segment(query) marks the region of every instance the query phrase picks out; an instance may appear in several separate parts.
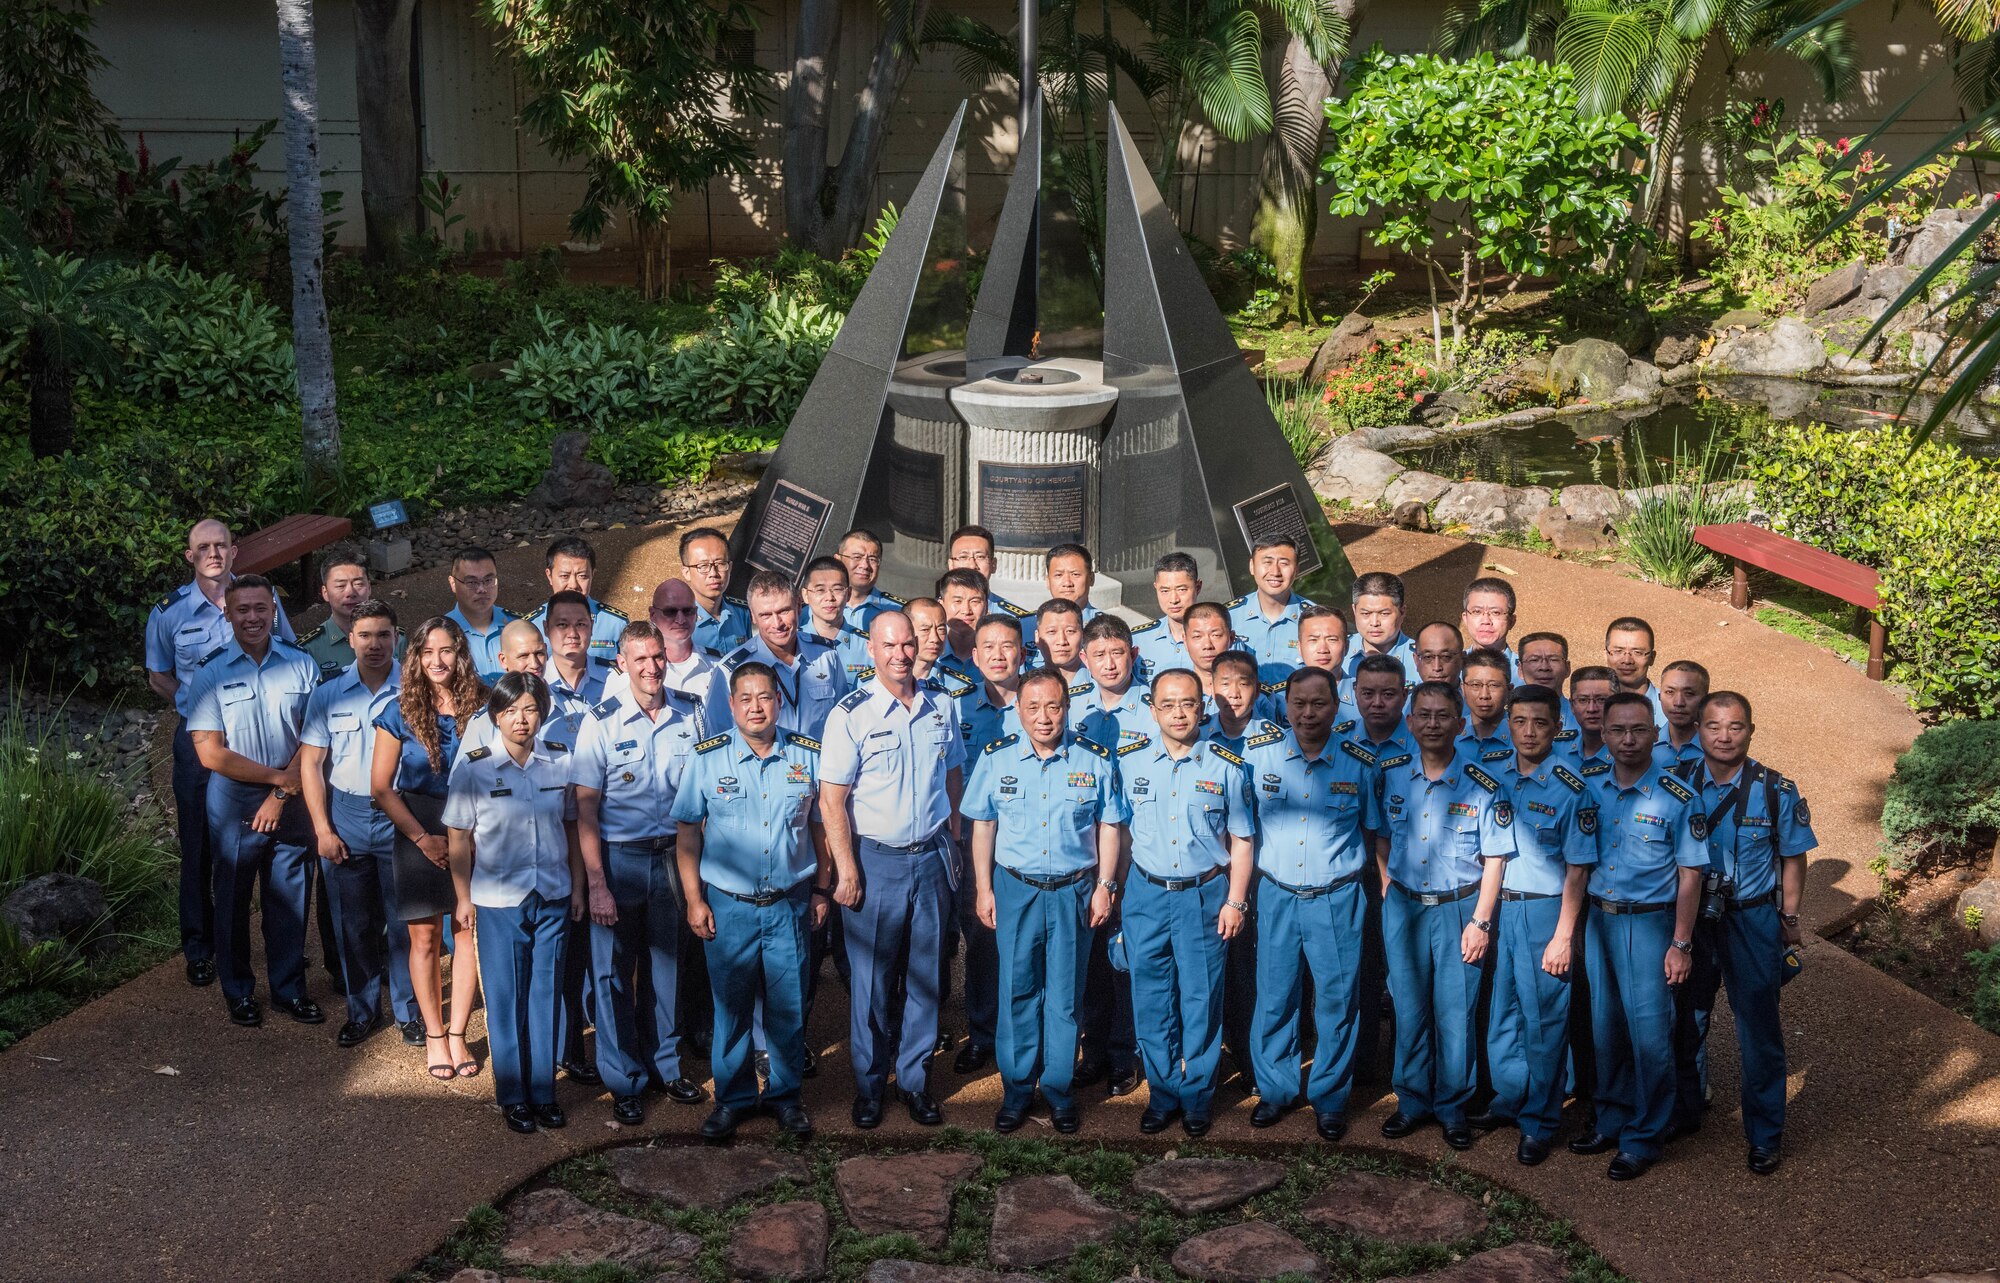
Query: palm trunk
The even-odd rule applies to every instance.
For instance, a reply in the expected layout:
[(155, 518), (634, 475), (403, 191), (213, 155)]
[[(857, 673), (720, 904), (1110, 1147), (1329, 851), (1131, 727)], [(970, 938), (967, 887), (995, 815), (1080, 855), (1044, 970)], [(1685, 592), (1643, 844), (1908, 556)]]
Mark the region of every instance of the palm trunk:
[(293, 303), (293, 329), (297, 377), (302, 406), (304, 494), (308, 503), (317, 503), (337, 493), (340, 477), (340, 425), (337, 415), (333, 359), (323, 281), (325, 251), (318, 143), (318, 110), (313, 0), (277, 0), (288, 190), (287, 211)]
[(1306, 265), (1316, 233), (1319, 208), (1316, 183), (1327, 129), (1322, 104), (1333, 92), (1333, 78), (1329, 69), (1315, 62), (1304, 41), (1270, 22), (1282, 44), (1273, 94), (1273, 127), (1262, 154), (1257, 204), (1252, 223), (1251, 241), (1274, 265), (1285, 316), (1308, 324), (1311, 320), (1310, 303), (1305, 283)]
[(50, 356), (40, 336), (31, 328), (26, 352), (29, 378), (29, 435), (31, 452), (34, 458), (54, 457), (71, 449), (74, 441), (74, 375), (66, 365)]
[(794, 59), (786, 94), (781, 170), (787, 238), (796, 246), (819, 253), (828, 214), (823, 201), (827, 184), (828, 117), (832, 59), (839, 41), (844, 5), (842, 0), (801, 0), (794, 37)]
[(399, 258), (406, 239), (421, 227), (424, 214), (419, 200), (422, 160), (411, 74), (414, 0), (355, 0), (357, 99), (362, 168), (362, 197), (368, 256), (375, 263)]
[[(1667, 196), (1673, 189), (1675, 164), (1680, 146), (1688, 98), (1693, 88), (1693, 77), (1691, 71), (1677, 80), (1672, 94), (1660, 111), (1652, 151), (1650, 170), (1638, 217), (1639, 226), (1649, 231), (1657, 231)], [(1627, 266), (1625, 285), (1628, 290), (1636, 290), (1645, 277), (1648, 261), (1646, 245), (1641, 241), (1634, 244)]]
[(915, 60), (915, 42), (924, 22), (929, 0), (910, 0), (907, 22), (897, 21), (898, 5), (884, 15), (883, 28), (874, 52), (869, 74), (839, 162), (829, 179), (833, 188), (832, 216), (822, 225), (820, 243), (812, 247), (824, 257), (834, 258), (855, 245), (874, 208), (874, 185), (890, 130), (891, 115)]

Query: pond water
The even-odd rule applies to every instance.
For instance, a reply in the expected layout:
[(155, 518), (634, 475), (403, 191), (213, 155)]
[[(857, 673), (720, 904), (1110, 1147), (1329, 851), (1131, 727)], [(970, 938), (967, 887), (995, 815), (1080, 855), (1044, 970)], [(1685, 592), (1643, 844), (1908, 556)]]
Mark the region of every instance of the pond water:
[[(1739, 378), (1709, 382), (1705, 398), (1690, 388), (1671, 389), (1663, 405), (1647, 410), (1613, 411), (1551, 419), (1525, 427), (1496, 429), (1393, 452), (1402, 464), (1446, 477), (1554, 487), (1591, 483), (1629, 489), (1651, 484), (1678, 449), (1697, 456), (1712, 443), (1725, 462), (1738, 454), (1748, 437), (1774, 421), (1808, 421), (1864, 431), (1896, 421), (1903, 392), (1817, 385), (1787, 380)], [(1972, 455), (2000, 458), (2000, 411), (1978, 406), (1938, 433)], [(1925, 398), (1912, 401), (1906, 417), (1919, 423), (1931, 407)]]

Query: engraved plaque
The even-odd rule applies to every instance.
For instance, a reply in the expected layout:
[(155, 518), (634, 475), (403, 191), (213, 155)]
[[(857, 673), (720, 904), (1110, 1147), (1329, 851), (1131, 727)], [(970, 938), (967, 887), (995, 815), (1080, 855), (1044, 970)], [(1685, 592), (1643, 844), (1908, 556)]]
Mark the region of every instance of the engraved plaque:
[(885, 443), (889, 472), (889, 513), (893, 528), (900, 533), (932, 541), (942, 541), (944, 537), (944, 477), (945, 461), (942, 455), (909, 447), (890, 441)]
[(757, 529), (746, 550), (745, 561), (756, 569), (776, 571), (794, 582), (800, 579), (827, 522), (831, 507), (829, 501), (788, 481), (780, 481), (773, 488)]
[(1086, 501), (1089, 464), (1081, 463), (1045, 465), (1003, 464), (980, 461), (978, 481), (980, 521), (992, 531), (998, 549), (1042, 549), (1062, 543), (1084, 543), (1086, 532)]
[(1311, 537), (1304, 510), (1296, 494), (1289, 485), (1278, 485), (1232, 506), (1245, 543), (1253, 549), (1258, 537), (1269, 534), (1289, 536), (1296, 542), (1298, 556), (1297, 576), (1302, 578), (1320, 569), (1323, 563)]

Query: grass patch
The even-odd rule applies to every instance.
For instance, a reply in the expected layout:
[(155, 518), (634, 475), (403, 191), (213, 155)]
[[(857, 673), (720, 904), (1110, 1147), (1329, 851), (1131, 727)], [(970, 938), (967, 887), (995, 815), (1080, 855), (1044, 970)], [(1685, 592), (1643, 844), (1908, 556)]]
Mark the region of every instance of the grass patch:
[(1758, 622), (1832, 652), (1857, 665), (1866, 664), (1868, 647), (1866, 642), (1836, 627), (1831, 626), (1822, 618), (1781, 605), (1771, 604), (1755, 607), (1754, 614)]

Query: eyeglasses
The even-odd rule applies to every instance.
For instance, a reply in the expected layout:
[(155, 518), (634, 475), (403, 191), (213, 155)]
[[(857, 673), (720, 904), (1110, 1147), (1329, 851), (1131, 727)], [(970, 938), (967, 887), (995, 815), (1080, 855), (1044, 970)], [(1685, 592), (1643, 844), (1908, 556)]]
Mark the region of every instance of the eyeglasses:
[(1655, 652), (1649, 648), (1619, 647), (1607, 649), (1607, 654), (1610, 658), (1619, 659), (1643, 659), (1650, 658)]
[(839, 559), (849, 565), (879, 565), (881, 559), (879, 555), (873, 554), (839, 554)]
[(456, 583), (463, 587), (470, 589), (483, 589), (497, 586), (498, 579), (497, 574), (478, 577), (453, 577)]
[(694, 563), (686, 563), (684, 568), (691, 573), (707, 574), (725, 572), (731, 564), (729, 560), (725, 558)]
[(654, 607), (652, 613), (665, 617), (692, 616), (696, 613), (696, 607), (692, 605), (660, 607)]
[(1470, 618), (1484, 620), (1504, 620), (1509, 612), (1504, 608), (1480, 608), (1478, 609), (1468, 609), (1463, 613)]

